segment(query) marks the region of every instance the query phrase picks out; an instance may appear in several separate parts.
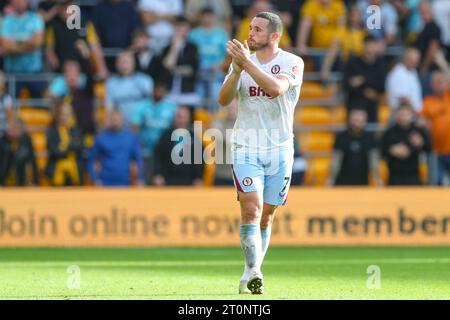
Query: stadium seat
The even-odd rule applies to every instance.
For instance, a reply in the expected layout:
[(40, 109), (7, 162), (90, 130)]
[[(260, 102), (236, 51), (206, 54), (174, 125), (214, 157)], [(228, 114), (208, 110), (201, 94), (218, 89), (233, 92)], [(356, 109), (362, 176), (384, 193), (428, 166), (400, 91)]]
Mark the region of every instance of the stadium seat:
[(31, 134), (31, 136), (34, 150), (38, 153), (47, 151), (46, 150), (46, 133), (44, 132), (35, 132)]
[(301, 108), (296, 112), (295, 117), (296, 123), (304, 125), (325, 125), (330, 124), (332, 120), (332, 116), (330, 111), (327, 107), (317, 106), (306, 106)]
[(204, 109), (198, 109), (194, 111), (194, 121), (201, 121), (203, 130), (208, 129), (211, 125), (213, 118), (211, 114), (208, 110)]
[(95, 117), (96, 121), (99, 126), (99, 128), (101, 128), (105, 125), (106, 115), (106, 108), (102, 106), (95, 109)]
[(94, 94), (97, 99), (102, 102), (104, 101), (106, 94), (106, 88), (105, 83), (101, 82), (94, 84)]
[(380, 104), (378, 111), (378, 119), (380, 124), (382, 125), (386, 125), (388, 122), (390, 117), (391, 111), (389, 106), (385, 104), (381, 105)]
[(331, 110), (332, 123), (336, 125), (344, 125), (347, 121), (347, 110), (345, 106), (343, 105), (337, 105), (339, 106), (332, 107)]
[(307, 160), (307, 169), (305, 175), (305, 185), (310, 186), (324, 186), (329, 176), (329, 169), (331, 158), (329, 157), (319, 157), (315, 158), (311, 158)]
[(334, 95), (335, 88), (332, 86), (324, 87), (320, 84), (315, 82), (307, 81), (302, 86), (301, 93), (300, 95), (301, 99), (313, 98), (317, 98), (324, 99), (329, 98)]
[(300, 149), (304, 152), (315, 152), (320, 151), (324, 152), (331, 151), (333, 147), (335, 136), (333, 132), (324, 132), (320, 131), (318, 132), (308, 132), (299, 134), (298, 138), (300, 143)]
[(51, 115), (48, 109), (34, 108), (24, 107), (19, 109), (19, 117), (24, 121), (27, 126), (27, 127), (38, 126), (46, 127), (50, 124), (51, 120)]

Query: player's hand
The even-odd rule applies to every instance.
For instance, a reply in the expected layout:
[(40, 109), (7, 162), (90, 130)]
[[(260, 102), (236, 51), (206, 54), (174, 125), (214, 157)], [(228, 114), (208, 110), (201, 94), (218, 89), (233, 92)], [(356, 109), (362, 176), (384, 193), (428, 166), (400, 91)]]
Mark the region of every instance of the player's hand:
[(243, 44), (234, 38), (232, 41), (228, 41), (227, 44), (227, 51), (231, 56), (234, 62), (239, 66), (244, 67), (250, 60), (250, 51), (246, 40)]

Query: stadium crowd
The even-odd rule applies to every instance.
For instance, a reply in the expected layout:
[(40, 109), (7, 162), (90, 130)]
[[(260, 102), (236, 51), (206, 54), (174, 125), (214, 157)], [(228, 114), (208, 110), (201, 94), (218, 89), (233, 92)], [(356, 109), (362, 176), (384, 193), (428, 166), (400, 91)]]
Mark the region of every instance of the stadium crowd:
[[(231, 173), (227, 165), (191, 164), (176, 165), (170, 159), (175, 141), (170, 140), (173, 129), (186, 128), (194, 139), (183, 139), (183, 143), (194, 143), (197, 138), (204, 147), (212, 141), (194, 134), (193, 120), (203, 121), (203, 129), (214, 127), (224, 132), (232, 127), (236, 114), (236, 103), (221, 109), (215, 101), (230, 62), (225, 49), (229, 38), (247, 39), (251, 17), (261, 11), (277, 11), (286, 26), (279, 45), (285, 50), (297, 53), (305, 60), (305, 72), (318, 75), (312, 82), (323, 91), (338, 85), (346, 115), (343, 128), (336, 130), (327, 164), (326, 185), (449, 185), (450, 168), (450, 0), (152, 0), (105, 0), (83, 1), (61, 0), (1, 0), (0, 8), (0, 186), (51, 185), (56, 186), (79, 185), (123, 186), (132, 185), (232, 185)], [(296, 139), (293, 184), (303, 184), (310, 169), (307, 159), (314, 157), (303, 148), (301, 139)], [(51, 119), (44, 128), (33, 128), (22, 115), (34, 109), (47, 112)], [(32, 137), (36, 131), (45, 132), (45, 151), (37, 152)], [(380, 121), (380, 109), (385, 103), (390, 109), (385, 124)], [(382, 178), (381, 161), (387, 165), (387, 179)], [(297, 113), (303, 108), (301, 96)]]

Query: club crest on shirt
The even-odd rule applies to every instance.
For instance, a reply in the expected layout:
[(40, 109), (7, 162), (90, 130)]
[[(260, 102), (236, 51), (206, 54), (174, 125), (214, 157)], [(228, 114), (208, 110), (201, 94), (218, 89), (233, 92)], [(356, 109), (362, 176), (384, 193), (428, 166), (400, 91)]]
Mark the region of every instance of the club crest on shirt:
[(291, 68), (293, 69), (291, 70), (294, 75), (297, 75), (299, 73), (299, 69), (297, 65), (295, 65)]
[(253, 182), (251, 178), (249, 177), (245, 177), (242, 181), (243, 185), (247, 187), (247, 186), (251, 186)]
[(272, 66), (271, 70), (272, 74), (278, 74), (280, 71), (280, 67), (279, 65), (276, 65)]

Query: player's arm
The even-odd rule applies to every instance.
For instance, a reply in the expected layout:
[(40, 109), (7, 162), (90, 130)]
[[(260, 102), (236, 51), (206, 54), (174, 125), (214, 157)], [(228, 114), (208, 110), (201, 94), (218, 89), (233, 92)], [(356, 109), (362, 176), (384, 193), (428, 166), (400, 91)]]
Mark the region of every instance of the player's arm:
[(287, 78), (283, 76), (273, 76), (269, 74), (264, 71), (251, 60), (250, 60), (245, 64), (243, 65), (244, 69), (255, 81), (262, 89), (272, 97), (277, 97), (284, 94), (289, 88), (289, 82)]
[(236, 95), (242, 70), (242, 69), (233, 62), (230, 69), (230, 73), (227, 78), (224, 82), (220, 90), (218, 98), (218, 103), (223, 106), (226, 106), (230, 104)]
[(227, 43), (227, 49), (237, 64), (241, 66), (266, 93), (273, 97), (279, 96), (285, 93), (289, 88), (289, 82), (287, 78), (283, 76), (278, 76), (276, 77), (266, 73), (250, 59), (250, 53), (246, 40), (242, 45), (238, 40), (234, 39)]

